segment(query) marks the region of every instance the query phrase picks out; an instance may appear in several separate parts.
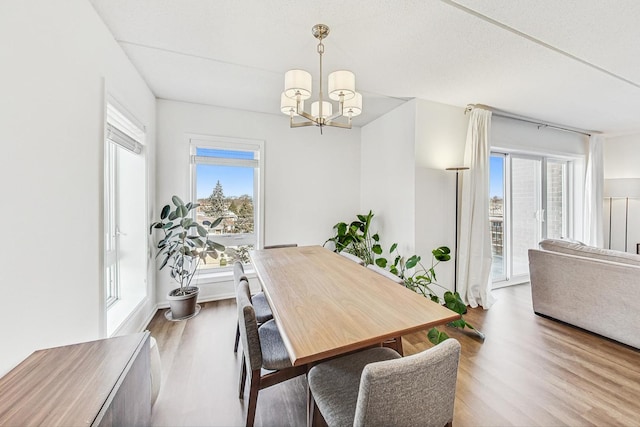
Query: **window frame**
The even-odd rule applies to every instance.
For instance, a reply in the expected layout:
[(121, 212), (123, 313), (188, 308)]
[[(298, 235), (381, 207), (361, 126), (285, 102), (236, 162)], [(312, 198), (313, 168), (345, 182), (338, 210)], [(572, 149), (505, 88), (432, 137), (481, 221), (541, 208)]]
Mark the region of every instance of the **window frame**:
[[(103, 316), (101, 328), (105, 336), (114, 336), (129, 321), (131, 316), (144, 300), (148, 299), (151, 291), (148, 284), (149, 253), (150, 243), (144, 231), (149, 228), (149, 174), (147, 136), (147, 127), (140, 121), (115, 97), (105, 89), (105, 97), (103, 117), (104, 123), (102, 170), (103, 179), (102, 192), (102, 236), (102, 304)], [(122, 250), (121, 237), (132, 234), (119, 231), (122, 225), (121, 208), (122, 183), (120, 173), (124, 160), (123, 155), (136, 157), (143, 164), (138, 189), (142, 195), (142, 202), (137, 211), (142, 227), (136, 225), (135, 229), (141, 232), (134, 249), (139, 262), (145, 262), (144, 267), (135, 271), (139, 276), (137, 281), (130, 280), (130, 269), (122, 261), (123, 252), (131, 253), (130, 240), (127, 249)]]
[[(197, 202), (197, 176), (196, 165), (201, 164), (207, 164), (227, 166), (241, 166), (246, 167), (255, 162), (252, 167), (258, 171), (254, 175), (254, 192), (253, 196), (254, 212), (254, 233), (255, 239), (254, 248), (261, 248), (264, 240), (264, 151), (265, 141), (254, 139), (226, 137), (222, 136), (198, 134), (188, 134), (190, 178), (189, 180), (191, 200)], [(197, 162), (196, 155), (197, 148), (237, 151), (253, 151), (256, 155), (254, 160), (220, 158), (209, 162)], [(215, 235), (215, 241), (225, 245), (233, 246), (245, 244), (248, 233), (239, 234)], [(220, 275), (225, 276), (232, 274), (233, 265), (211, 269), (201, 269), (199, 275), (200, 281), (210, 279)]]
[(575, 191), (574, 184), (575, 163), (580, 160), (579, 156), (557, 154), (550, 152), (531, 152), (493, 147), (490, 150), (490, 156), (504, 156), (504, 169), (503, 234), (504, 275), (497, 278), (492, 278), (492, 288), (496, 289), (529, 281), (529, 275), (513, 275), (511, 255), (513, 234), (512, 201), (512, 162), (513, 158), (536, 160), (540, 161), (540, 175), (541, 192), (539, 201), (543, 219), (540, 223), (540, 239), (547, 239), (547, 201), (547, 167), (549, 163), (561, 164), (565, 166), (563, 184), (563, 201), (564, 215), (562, 227), (566, 237), (573, 238), (574, 234)]

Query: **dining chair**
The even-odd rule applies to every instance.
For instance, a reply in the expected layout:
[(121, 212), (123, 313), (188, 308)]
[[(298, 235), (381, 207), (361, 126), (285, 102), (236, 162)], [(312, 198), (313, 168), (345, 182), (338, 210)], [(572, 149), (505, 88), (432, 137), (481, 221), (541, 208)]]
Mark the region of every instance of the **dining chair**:
[[(258, 324), (260, 325), (272, 319), (273, 315), (267, 300), (263, 292), (259, 292), (252, 296), (252, 302), (255, 311)], [(248, 281), (245, 275), (243, 263), (237, 260), (234, 264), (234, 285), (237, 293), (238, 286), (243, 279)], [(237, 324), (234, 346), (234, 353), (236, 353), (238, 348), (240, 336), (239, 324)]]
[[(249, 388), (249, 399), (247, 407), (246, 423), (247, 427), (253, 426), (256, 412), (258, 394), (260, 390), (306, 373), (306, 365), (294, 367), (291, 363), (289, 356), (274, 320), (271, 320), (258, 327), (255, 310), (251, 302), (251, 296), (248, 282), (243, 279), (239, 283), (237, 295), (239, 324), (243, 350), (242, 355), (239, 389), (239, 398), (244, 400), (245, 386), (248, 376)], [(263, 368), (272, 372), (260, 374)]]
[(363, 260), (355, 255), (352, 254), (345, 251), (342, 251), (338, 254), (346, 258), (359, 264), (360, 265), (364, 266), (365, 264), (364, 260)]
[[(404, 282), (401, 278), (390, 272), (374, 264), (371, 264), (366, 267), (373, 271), (391, 280), (396, 283), (404, 286)], [(393, 349), (403, 356), (402, 337), (395, 337), (384, 342), (383, 345)]]
[(373, 348), (318, 364), (310, 369), (307, 376), (315, 415), (321, 414), (329, 427), (340, 426), (432, 426), (436, 427), (451, 426), (453, 418), (458, 366), (461, 346), (458, 341), (450, 338), (438, 345), (415, 355), (402, 357), (385, 348)]
[(299, 245), (296, 243), (290, 243), (288, 244), (283, 244), (269, 245), (265, 245), (264, 248), (265, 249), (287, 248), (292, 247), (296, 247)]

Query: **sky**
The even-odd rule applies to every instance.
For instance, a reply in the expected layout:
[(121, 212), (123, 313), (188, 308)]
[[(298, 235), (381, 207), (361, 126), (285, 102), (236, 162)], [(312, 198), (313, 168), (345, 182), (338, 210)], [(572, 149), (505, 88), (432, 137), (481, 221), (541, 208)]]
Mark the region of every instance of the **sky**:
[[(219, 165), (197, 164), (196, 169), (197, 180), (196, 193), (197, 199), (205, 198), (210, 196), (217, 182), (220, 181), (225, 196), (229, 196), (238, 197), (246, 194), (253, 197), (254, 167), (226, 166)], [(223, 158), (242, 159), (254, 159), (254, 153), (249, 151), (237, 151), (203, 148), (197, 148), (197, 156), (206, 156)]]
[(253, 197), (253, 182), (254, 168), (248, 167), (209, 165), (197, 165), (197, 180), (196, 195), (198, 199), (205, 198), (210, 196), (218, 180), (222, 185), (225, 196), (233, 196), (238, 197), (245, 194)]
[(504, 173), (504, 156), (491, 156), (490, 159), (490, 193), (489, 191), (490, 198), (497, 196), (504, 199), (504, 185), (503, 181)]

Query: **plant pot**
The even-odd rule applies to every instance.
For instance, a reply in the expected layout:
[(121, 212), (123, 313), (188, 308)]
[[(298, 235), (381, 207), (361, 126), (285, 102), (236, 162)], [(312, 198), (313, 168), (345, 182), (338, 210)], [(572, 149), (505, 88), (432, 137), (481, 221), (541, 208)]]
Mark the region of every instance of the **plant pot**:
[(182, 293), (180, 288), (173, 289), (167, 296), (168, 301), (169, 299), (170, 311), (166, 313), (168, 319), (170, 312), (171, 320), (185, 320), (194, 316), (197, 314), (199, 307), (196, 303), (199, 292), (199, 288), (194, 286), (184, 288)]

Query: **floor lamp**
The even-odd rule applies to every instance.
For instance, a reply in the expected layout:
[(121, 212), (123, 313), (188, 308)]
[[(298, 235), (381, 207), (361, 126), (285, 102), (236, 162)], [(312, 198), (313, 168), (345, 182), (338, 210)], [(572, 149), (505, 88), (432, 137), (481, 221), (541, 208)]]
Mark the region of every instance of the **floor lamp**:
[(457, 270), (458, 248), (458, 210), (459, 188), (459, 172), (464, 170), (468, 170), (470, 167), (459, 166), (457, 167), (450, 167), (445, 169), (448, 171), (455, 171), (456, 175), (455, 192), (455, 230), (454, 253), (454, 293), (457, 292)]
[(627, 251), (628, 245), (628, 221), (629, 199), (636, 199), (640, 198), (640, 178), (625, 178), (623, 179), (606, 179), (604, 185), (604, 196), (609, 199), (609, 241), (608, 248), (611, 249), (612, 223), (612, 202), (614, 198), (625, 198), (625, 252)]

